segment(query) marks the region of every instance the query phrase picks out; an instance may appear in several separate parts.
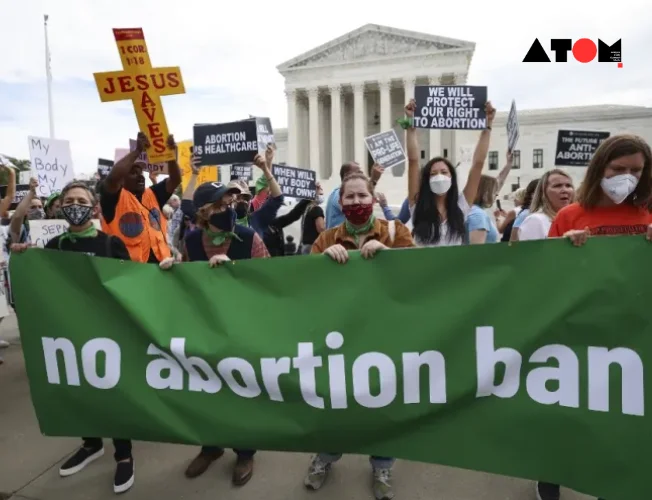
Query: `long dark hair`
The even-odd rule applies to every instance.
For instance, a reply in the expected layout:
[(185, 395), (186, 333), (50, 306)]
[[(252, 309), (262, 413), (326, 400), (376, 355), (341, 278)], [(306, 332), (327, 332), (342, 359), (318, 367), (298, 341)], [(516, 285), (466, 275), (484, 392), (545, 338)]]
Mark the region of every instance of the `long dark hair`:
[(521, 208), (524, 210), (528, 209), (529, 210), (537, 187), (540, 181), (540, 178), (532, 180), (527, 186), (526, 189), (523, 203)]
[(445, 162), (451, 174), (451, 186), (445, 196), (445, 203), (447, 215), (448, 237), (450, 241), (464, 235), (465, 231), (464, 215), (458, 204), (459, 195), (456, 170), (448, 159), (441, 157), (434, 157), (422, 169), (418, 197), (414, 211), (413, 222), (413, 233), (416, 239), (429, 244), (435, 244), (439, 242), (441, 237), (440, 231), (441, 217), (436, 204), (436, 195), (430, 190), (430, 173), (432, 165), (439, 162)]

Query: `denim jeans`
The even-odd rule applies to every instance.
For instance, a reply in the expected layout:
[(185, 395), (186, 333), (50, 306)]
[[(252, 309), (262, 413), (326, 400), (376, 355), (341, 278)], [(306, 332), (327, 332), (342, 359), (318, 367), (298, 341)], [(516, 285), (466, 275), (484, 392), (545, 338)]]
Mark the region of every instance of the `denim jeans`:
[[(245, 450), (235, 449), (233, 450), (237, 455), (238, 457), (243, 458), (253, 458), (257, 450)], [(201, 451), (204, 453), (216, 453), (223, 449), (219, 447), (215, 446), (203, 446)]]
[[(113, 439), (114, 448), (115, 448), (114, 458), (116, 462), (128, 459), (132, 457), (132, 444), (131, 440)], [(103, 448), (103, 442), (101, 438), (83, 438), (83, 447), (94, 450), (98, 450)]]
[[(396, 459), (388, 457), (370, 456), (369, 460), (371, 464), (374, 469), (391, 469)], [(326, 463), (334, 463), (341, 459), (342, 455), (341, 453), (319, 453), (318, 455), (320, 460)]]

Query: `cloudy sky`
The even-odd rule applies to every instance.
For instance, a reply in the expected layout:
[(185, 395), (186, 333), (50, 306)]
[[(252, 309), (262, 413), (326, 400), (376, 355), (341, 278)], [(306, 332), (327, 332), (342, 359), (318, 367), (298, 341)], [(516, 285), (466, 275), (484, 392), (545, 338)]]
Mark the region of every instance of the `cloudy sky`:
[[(499, 110), (506, 110), (514, 97), (520, 109), (600, 104), (652, 105), (652, 68), (649, 57), (652, 35), (649, 25), (649, 0), (619, 0), (618, 8), (606, 3), (603, 10), (590, 0), (549, 0), (542, 2), (468, 0), (464, 2), (329, 0), (325, 2), (247, 0), (240, 2), (200, 0), (174, 1), (165, 0), (0, 0), (3, 21), (0, 37), (0, 152), (27, 159), (27, 135), (49, 136), (45, 71), (43, 14), (50, 14), (49, 33), (54, 81), (53, 88), (56, 137), (70, 140), (76, 173), (95, 171), (97, 157), (112, 158), (115, 147), (126, 147), (138, 126), (130, 103), (100, 103), (92, 73), (122, 68), (111, 30), (115, 27), (143, 27), (154, 66), (181, 66), (187, 94), (163, 98), (169, 128), (178, 140), (190, 138), (194, 122), (223, 122), (253, 115), (270, 117), (275, 128), (287, 126), (283, 79), (275, 69), (278, 64), (365, 24), (373, 23), (477, 42), (468, 83), (488, 86), (490, 97)], [(536, 36), (547, 46), (551, 38), (600, 38), (609, 43), (622, 39), (623, 68), (599, 63), (525, 64), (521, 61)]]

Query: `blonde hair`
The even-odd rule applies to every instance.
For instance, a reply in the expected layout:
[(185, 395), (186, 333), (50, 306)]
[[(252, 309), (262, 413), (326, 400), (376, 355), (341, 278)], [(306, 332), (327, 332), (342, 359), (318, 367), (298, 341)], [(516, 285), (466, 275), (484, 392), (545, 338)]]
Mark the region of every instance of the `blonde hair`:
[(170, 219), (174, 213), (174, 209), (170, 206), (171, 205), (165, 204), (162, 210), (164, 215), (167, 219)]
[(545, 173), (538, 184), (533, 196), (532, 202), (530, 206), (530, 213), (542, 212), (552, 219), (555, 217), (557, 212), (553, 209), (552, 205), (547, 195), (547, 189), (550, 176), (557, 174), (565, 177), (570, 180), (571, 185), (573, 181), (569, 174), (560, 169), (554, 169)]
[(514, 202), (517, 203), (523, 204), (525, 200), (526, 193), (526, 189), (524, 188), (518, 188), (513, 194)]

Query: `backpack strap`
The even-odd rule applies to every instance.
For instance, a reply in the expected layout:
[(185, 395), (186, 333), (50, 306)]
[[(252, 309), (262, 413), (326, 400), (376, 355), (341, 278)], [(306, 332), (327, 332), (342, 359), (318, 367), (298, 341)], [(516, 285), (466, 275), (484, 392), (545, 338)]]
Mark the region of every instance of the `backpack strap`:
[(395, 219), (394, 219), (388, 222), (388, 229), (389, 233), (390, 241), (393, 245), (395, 239), (396, 229)]

